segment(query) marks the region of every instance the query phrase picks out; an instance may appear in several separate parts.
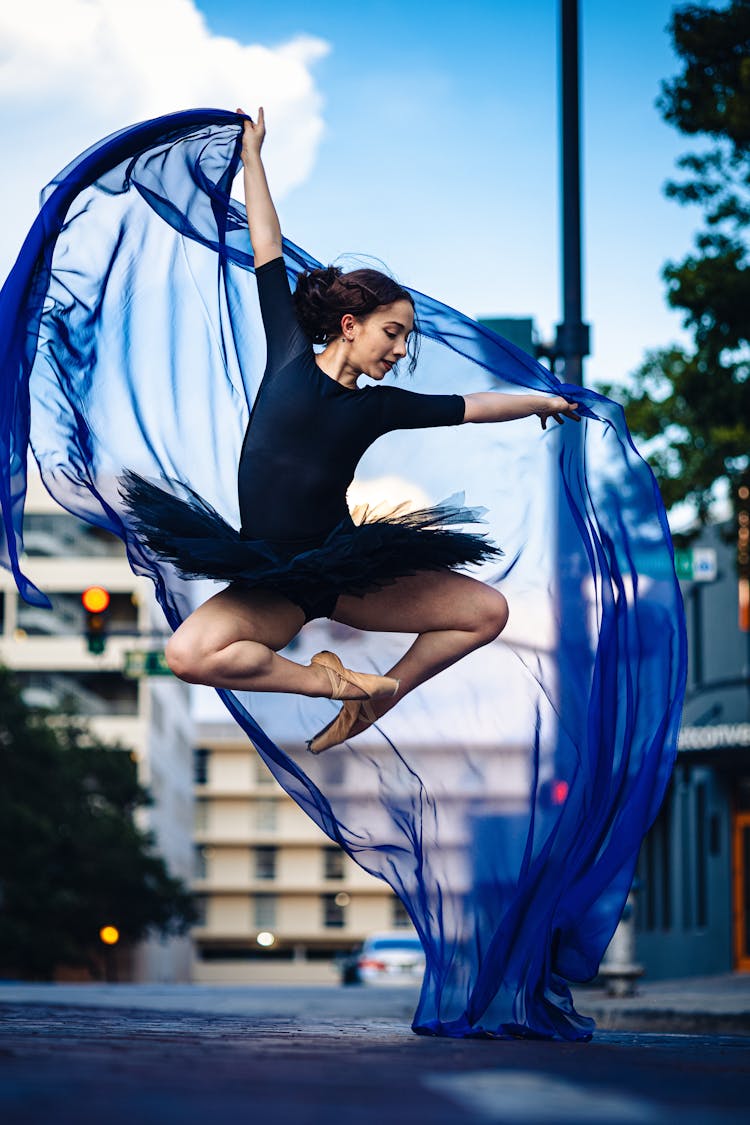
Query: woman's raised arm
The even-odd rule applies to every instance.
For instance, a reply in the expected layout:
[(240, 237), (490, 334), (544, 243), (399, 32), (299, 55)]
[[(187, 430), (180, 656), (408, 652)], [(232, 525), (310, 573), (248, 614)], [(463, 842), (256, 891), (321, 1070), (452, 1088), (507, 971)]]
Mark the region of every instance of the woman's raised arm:
[[(259, 266), (280, 256), (282, 252), (282, 237), (279, 220), (272, 200), (260, 154), (265, 134), (264, 109), (259, 107), (257, 122), (246, 116), (244, 124), (242, 154), (246, 208), (255, 266)], [(237, 109), (238, 114), (244, 114), (243, 109)]]
[(477, 392), (465, 396), (465, 409), (464, 422), (496, 422), (520, 419), (536, 415), (540, 418), (542, 427), (545, 430), (547, 422), (550, 417), (561, 424), (566, 417), (580, 422), (580, 417), (576, 412), (578, 404), (567, 400), (559, 396), (547, 397), (532, 395), (505, 394), (497, 392)]

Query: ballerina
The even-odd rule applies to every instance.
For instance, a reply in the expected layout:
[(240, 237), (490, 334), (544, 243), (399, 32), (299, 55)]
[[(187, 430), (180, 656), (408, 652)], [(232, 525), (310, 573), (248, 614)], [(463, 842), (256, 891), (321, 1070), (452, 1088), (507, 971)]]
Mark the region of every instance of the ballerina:
[[(589, 1038), (594, 1022), (576, 1012), (568, 982), (591, 980), (617, 924), (632, 880), (640, 841), (657, 813), (674, 762), (686, 672), (684, 617), (666, 518), (653, 476), (633, 445), (620, 407), (587, 388), (570, 386), (500, 337), (425, 294), (408, 294), (383, 274), (326, 270), (301, 247), (280, 238), (272, 204), (257, 184), (250, 200), (251, 249), (246, 210), (229, 195), (244, 154), (247, 178), (264, 180), (259, 157), (264, 127), (222, 110), (201, 108), (132, 125), (95, 144), (56, 176), (0, 295), (2, 393), (0, 397), (0, 557), (28, 604), (49, 608), (52, 602), (24, 571), (22, 524), (29, 445), (50, 495), (70, 513), (123, 539), (133, 572), (150, 579), (175, 638), (169, 658), (188, 679), (344, 698), (337, 726), (313, 740), (313, 749), (359, 732), (373, 715), (501, 628), (508, 609), (495, 590), (454, 571), (497, 552), (485, 538), (462, 528), (478, 515), (449, 502), (355, 524), (344, 499), (359, 456), (387, 429), (456, 426), (390, 440), (367, 456), (387, 470), (406, 448), (448, 447), (469, 480), (486, 476), (506, 555), (490, 580), (512, 598), (521, 628), (487, 663), (489, 746), (473, 747), (472, 730), (433, 724), (403, 750), (347, 755), (345, 772), (304, 765), (267, 732), (263, 701), (220, 686), (218, 695), (280, 784), (322, 831), (402, 899), (424, 944), (428, 968), (412, 1028), (422, 1035)], [(277, 653), (305, 620), (330, 615), (368, 630), (414, 630), (416, 642), (386, 677), (364, 682), (326, 653), (302, 668)], [(578, 402), (583, 425), (555, 427), (557, 439), (462, 423), (524, 416), (572, 418)], [(431, 393), (433, 378), (461, 395), (412, 394), (384, 377), (387, 365), (415, 359), (419, 333), (431, 363), (420, 365), (415, 387)], [(194, 611), (188, 580), (205, 574), (227, 589)], [(408, 474), (430, 489), (452, 466), (419, 461)], [(298, 743), (297, 706), (285, 708), (286, 738)], [(478, 381), (520, 392), (471, 394)], [(563, 803), (549, 800), (552, 779), (563, 781)], [(459, 699), (461, 676), (448, 670), (451, 698)], [(255, 265), (265, 325), (253, 299)], [(265, 326), (269, 368), (257, 346)], [(580, 607), (580, 628), (565, 627)]]
[[(465, 395), (424, 395), (393, 387), (357, 387), (362, 374), (378, 383), (409, 354), (414, 364), (418, 334), (412, 297), (391, 278), (375, 270), (319, 269), (302, 276), (292, 297), (282, 254), (282, 234), (260, 155), (266, 132), (262, 107), (255, 122), (245, 115), (242, 145), (246, 206), (267, 349), (266, 369), (244, 439), (238, 477), (243, 540), (270, 545), (293, 564), (332, 539), (348, 552), (352, 539), (377, 529), (387, 560), (370, 550), (370, 563), (354, 582), (332, 583), (330, 558), (302, 584), (280, 574), (259, 584), (245, 577), (208, 599), (181, 623), (166, 645), (166, 659), (173, 673), (187, 682), (234, 690), (293, 693), (342, 700), (341, 712), (307, 744), (315, 754), (362, 732), (416, 687), (499, 635), (508, 620), (508, 605), (503, 593), (452, 568), (499, 554), (482, 536), (440, 527), (440, 508), (402, 518), (355, 525), (346, 506), (346, 492), (362, 453), (382, 434), (397, 429), (508, 421), (538, 415), (544, 428), (549, 420), (578, 419), (577, 404), (563, 398), (481, 392)], [(359, 630), (416, 633), (416, 640), (385, 676), (352, 672), (331, 652), (318, 653), (305, 667), (279, 654), (308, 620), (325, 616)], [(145, 539), (164, 553), (164, 519), (147, 511), (155, 489), (128, 473), (125, 497)], [(171, 555), (183, 573), (213, 575), (180, 556), (172, 544)], [(465, 509), (449, 521), (473, 519)], [(313, 343), (326, 345), (316, 355)]]

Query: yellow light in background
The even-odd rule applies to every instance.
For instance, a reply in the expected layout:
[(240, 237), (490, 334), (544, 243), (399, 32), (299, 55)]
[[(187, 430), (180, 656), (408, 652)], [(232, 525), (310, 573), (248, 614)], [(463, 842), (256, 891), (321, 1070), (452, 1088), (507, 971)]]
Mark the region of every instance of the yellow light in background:
[(88, 588), (82, 593), (81, 598), (83, 604), (86, 610), (91, 613), (98, 613), (102, 612), (108, 608), (110, 601), (110, 595), (108, 591), (102, 587), (98, 586), (93, 586)]
[(344, 907), (350, 904), (350, 896), (345, 892), (339, 892), (335, 897), (335, 904), (340, 907)]
[(107, 945), (115, 945), (119, 940), (120, 935), (118, 930), (115, 926), (109, 925), (105, 925), (100, 929), (99, 934), (100, 940)]
[(257, 944), (263, 947), (271, 947), (275, 942), (275, 936), (273, 933), (266, 931), (262, 931), (257, 934), (256, 939)]

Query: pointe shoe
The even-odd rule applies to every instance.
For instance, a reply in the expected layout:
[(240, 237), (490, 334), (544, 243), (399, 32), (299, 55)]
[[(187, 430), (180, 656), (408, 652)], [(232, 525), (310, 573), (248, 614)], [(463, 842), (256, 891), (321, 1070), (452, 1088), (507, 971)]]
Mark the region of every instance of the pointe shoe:
[(361, 733), (377, 721), (377, 717), (371, 705), (369, 700), (349, 700), (344, 703), (341, 710), (335, 719), (314, 736), (307, 744), (307, 749), (312, 753), (317, 754), (344, 741), (358, 721), (364, 721), (365, 725), (357, 733)]
[(307, 742), (307, 748), (310, 753), (317, 754), (343, 742), (348, 736), (356, 722), (360, 712), (361, 700), (350, 700), (344, 702), (341, 709), (335, 718)]
[(358, 688), (361, 694), (354, 698), (358, 701), (364, 699), (374, 699), (395, 696), (400, 684), (399, 680), (389, 677), (363, 673), (357, 673), (345, 668), (339, 657), (330, 651), (323, 651), (312, 657), (310, 664), (317, 664), (325, 668), (331, 683), (331, 698), (335, 700), (344, 699), (347, 686)]

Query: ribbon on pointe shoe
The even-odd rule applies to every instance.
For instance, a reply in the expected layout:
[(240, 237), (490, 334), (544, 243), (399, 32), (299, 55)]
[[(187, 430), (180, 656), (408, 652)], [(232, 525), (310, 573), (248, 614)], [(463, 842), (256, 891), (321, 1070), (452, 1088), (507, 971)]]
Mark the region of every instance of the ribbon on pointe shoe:
[(365, 673), (358, 673), (344, 667), (343, 663), (335, 653), (325, 650), (312, 657), (310, 663), (324, 667), (331, 682), (331, 698), (336, 700), (345, 698), (344, 693), (347, 686), (355, 686), (362, 693), (357, 699), (371, 699), (395, 696), (401, 682), (391, 677)]

